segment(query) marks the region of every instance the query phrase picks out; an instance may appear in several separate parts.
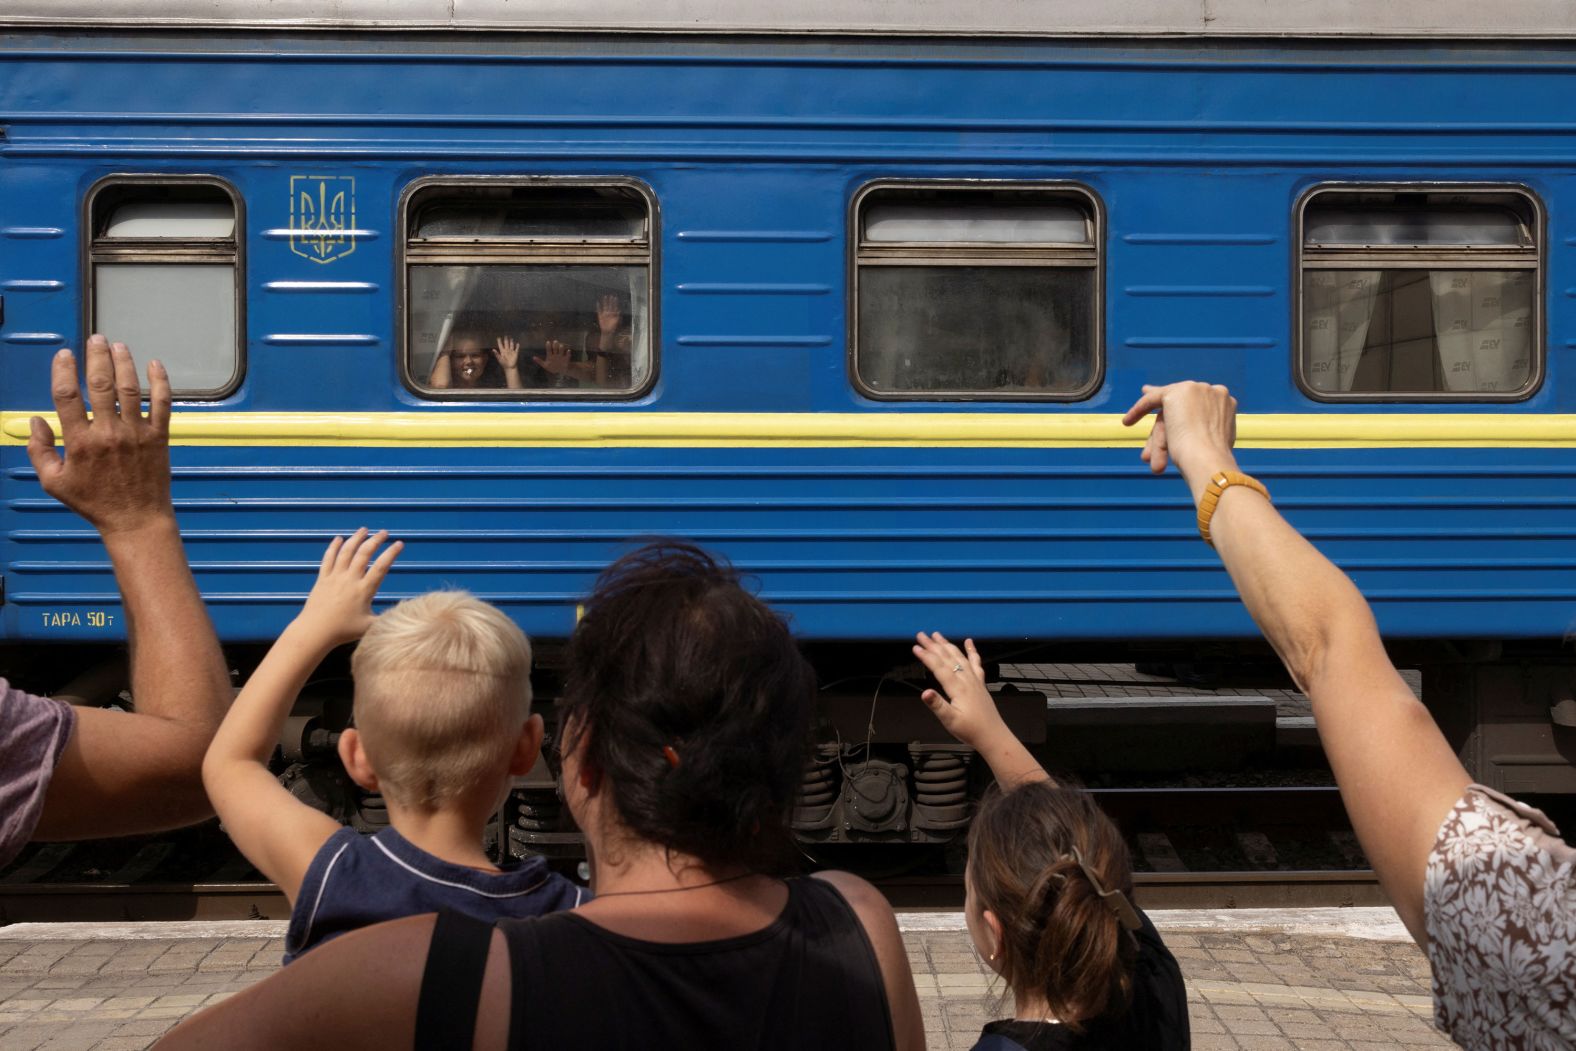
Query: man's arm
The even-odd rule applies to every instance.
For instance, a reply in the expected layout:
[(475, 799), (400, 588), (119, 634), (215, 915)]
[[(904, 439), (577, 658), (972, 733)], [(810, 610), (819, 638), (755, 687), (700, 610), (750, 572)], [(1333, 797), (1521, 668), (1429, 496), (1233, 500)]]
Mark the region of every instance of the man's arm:
[[(1471, 779), (1422, 704), (1412, 694), (1388, 658), (1369, 607), (1350, 580), (1289, 525), (1263, 496), (1240, 484), (1224, 489), (1209, 526), (1213, 542), (1249, 612), (1311, 701), (1318, 730), (1355, 831), (1390, 900), (1418, 943), (1425, 946), (1424, 885), (1426, 863), (1440, 825)], [(1197, 503), (1215, 474), (1237, 469), (1233, 453), (1236, 402), (1223, 387), (1182, 383), (1148, 388), (1123, 420), (1130, 425), (1152, 412), (1158, 414), (1143, 456), (1157, 474), (1174, 460)]]
[(372, 621), (371, 601), (402, 545), (396, 542), (372, 563), (372, 555), (388, 536), (384, 531), (371, 536), (362, 528), (347, 541), (336, 537), (323, 557), (318, 579), (301, 613), (286, 629), (247, 682), (212, 741), (202, 766), (203, 781), (216, 811), (237, 848), (283, 892), (293, 907), (310, 863), (323, 844), (341, 827), (335, 820), (290, 795), (266, 766), (296, 697), (315, 668), (335, 647), (360, 637)]
[(189, 824), (212, 814), (201, 784), (200, 767), (205, 748), (231, 696), (227, 669), (215, 634), (186, 562), (170, 496), (168, 433), (171, 398), (167, 373), (157, 360), (149, 366), (150, 414), (142, 417), (136, 367), (126, 347), (94, 335), (86, 348), (87, 389), (93, 415), (89, 421), (78, 386), (73, 355), (62, 349), (52, 363), (52, 392), (66, 453), (64, 461), (54, 448), (55, 435), (43, 419), (34, 417), (27, 452), (44, 490), (88, 520), (102, 536), (122, 595), (131, 654), (131, 677), (135, 714), (78, 708), (76, 725), (51, 779), (35, 839), (60, 840), (151, 831)]

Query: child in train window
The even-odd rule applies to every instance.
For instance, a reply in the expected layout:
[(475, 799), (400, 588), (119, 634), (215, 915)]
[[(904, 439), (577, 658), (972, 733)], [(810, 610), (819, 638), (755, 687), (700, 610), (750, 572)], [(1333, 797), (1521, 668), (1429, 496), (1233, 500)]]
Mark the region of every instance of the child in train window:
[(412, 375), (426, 377), (426, 387), (439, 390), (628, 390), (645, 377), (644, 333), (637, 338), (637, 312), (644, 297), (643, 276), (626, 269), (547, 266), (469, 266), (465, 267), (420, 267), (412, 269), (410, 346)]
[(586, 319), (569, 310), (542, 309), (527, 312), (523, 341), (532, 354), (533, 369), (531, 387), (576, 387), (594, 377), (594, 365), (588, 358), (585, 337)]
[(527, 347), (543, 349), (541, 355), (532, 357), (543, 386), (577, 386), (604, 389), (621, 389), (630, 386), (632, 371), (632, 340), (620, 296), (605, 293), (594, 300), (595, 324), (590, 323), (589, 317), (576, 311), (555, 310), (536, 312), (527, 328), (525, 340)]
[(519, 366), (520, 344), (506, 335), (492, 340), (474, 330), (466, 329), (452, 332), (442, 352), (437, 355), (427, 381), (428, 386), (435, 389), (521, 389), (523, 385)]

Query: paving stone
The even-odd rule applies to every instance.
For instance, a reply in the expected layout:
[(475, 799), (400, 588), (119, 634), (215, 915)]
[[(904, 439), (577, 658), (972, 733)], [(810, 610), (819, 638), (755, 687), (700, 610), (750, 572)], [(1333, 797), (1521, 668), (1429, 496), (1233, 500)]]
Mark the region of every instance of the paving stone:
[(0, 1047), (7, 1051), (33, 1051), (54, 1036), (56, 1031), (52, 1026), (31, 1025), (9, 1027), (4, 1032), (0, 1032)]
[[(1412, 945), (1280, 933), (1201, 931), (1165, 932), (1188, 982), (1193, 1046), (1201, 1051), (1358, 1051), (1452, 1047), (1433, 1027), (1427, 962)], [(191, 1012), (235, 993), (278, 969), (283, 950), (281, 938), (246, 937), (229, 939), (8, 943), (0, 954), (0, 1051), (123, 1051), (145, 1047)], [(973, 953), (966, 932), (929, 930), (906, 934), (905, 940), (932, 1051), (970, 1048), (985, 1022), (1012, 1013), (1001, 982)]]
[(117, 1036), (134, 1036), (152, 1038), (161, 1035), (173, 1026), (174, 1021), (138, 1019), (117, 1026), (113, 1033)]

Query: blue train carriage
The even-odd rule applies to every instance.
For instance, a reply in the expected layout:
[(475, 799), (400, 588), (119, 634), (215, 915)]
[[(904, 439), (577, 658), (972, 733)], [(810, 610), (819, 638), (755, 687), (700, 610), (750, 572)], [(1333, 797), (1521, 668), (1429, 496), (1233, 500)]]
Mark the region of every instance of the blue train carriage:
[[(0, 15), (0, 401), (4, 656), (11, 673), (43, 688), (113, 655), (125, 627), (104, 551), (84, 525), (42, 494), (22, 452), (27, 416), (43, 409), (49, 356), (98, 328), (168, 362), (178, 387), (174, 494), (198, 580), (242, 673), (302, 600), (328, 537), (366, 523), (409, 542), (386, 598), (463, 584), (517, 616), (550, 661), (595, 573), (638, 535), (684, 535), (729, 555), (792, 620), (825, 673), (832, 744), (808, 777), (798, 822), (806, 838), (947, 839), (967, 820), (966, 756), (948, 747), (914, 700), (904, 641), (918, 628), (979, 637), (996, 654), (1269, 663), (1176, 482), (1149, 480), (1117, 418), (1143, 384), (1197, 376), (1229, 384), (1243, 399), (1242, 457), (1297, 526), (1352, 574), (1481, 778), (1512, 790), (1576, 790), (1571, 666), (1560, 642), (1576, 611), (1576, 390), (1563, 358), (1573, 345), (1575, 15), (1566, 3), (1395, 2), (1362, 13), (1339, 1), (1176, 0), (1113, 9), (1076, 0), (953, 6), (867, 2), (723, 5), (687, 0), (605, 0), (567, 5), (412, 0), (396, 23), (375, 0), (121, 4), (13, 0)], [(377, 804), (327, 788), (344, 687), (330, 682), (293, 723), (285, 748), (298, 784), (348, 818), (376, 823)], [(517, 845), (551, 845), (567, 834), (540, 775), (511, 806)], [(1044, 739), (1043, 702), (1033, 694), (1013, 706), (1023, 733)], [(850, 814), (850, 782), (883, 802)]]

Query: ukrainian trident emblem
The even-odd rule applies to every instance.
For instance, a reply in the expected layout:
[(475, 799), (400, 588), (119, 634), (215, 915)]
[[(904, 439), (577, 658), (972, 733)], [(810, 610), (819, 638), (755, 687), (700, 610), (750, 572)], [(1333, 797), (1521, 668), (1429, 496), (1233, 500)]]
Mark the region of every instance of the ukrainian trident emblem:
[(353, 176), (290, 176), (290, 245), (292, 252), (317, 263), (325, 264), (351, 254), (355, 248), (353, 233), (356, 228)]

